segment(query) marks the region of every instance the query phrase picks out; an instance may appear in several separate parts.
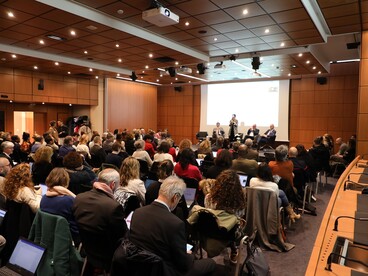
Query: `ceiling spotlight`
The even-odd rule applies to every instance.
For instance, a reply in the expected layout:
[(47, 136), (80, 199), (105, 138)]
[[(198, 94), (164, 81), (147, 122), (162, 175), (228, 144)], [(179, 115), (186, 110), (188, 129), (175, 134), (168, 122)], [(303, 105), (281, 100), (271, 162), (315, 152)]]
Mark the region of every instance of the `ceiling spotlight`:
[(253, 71), (254, 70), (258, 70), (261, 63), (260, 61), (260, 57), (258, 56), (256, 56), (252, 58), (252, 64), (251, 62), (252, 66)]
[(203, 64), (205, 63), (201, 63), (197, 64), (198, 75), (199, 74), (205, 74), (205, 70), (207, 69), (205, 65)]
[(229, 57), (230, 61), (235, 61), (236, 59), (237, 58), (233, 55), (232, 55)]
[(138, 78), (135, 73), (135, 71), (132, 71), (132, 75), (131, 73), (130, 77), (132, 81), (136, 81), (137, 77)]

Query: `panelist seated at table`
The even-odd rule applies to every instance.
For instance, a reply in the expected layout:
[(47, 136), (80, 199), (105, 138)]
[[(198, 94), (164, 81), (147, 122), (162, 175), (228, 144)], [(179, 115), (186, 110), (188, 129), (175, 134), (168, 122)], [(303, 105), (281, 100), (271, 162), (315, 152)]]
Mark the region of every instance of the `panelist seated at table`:
[(253, 139), (259, 135), (259, 130), (256, 125), (257, 124), (253, 124), (251, 128), (249, 128), (245, 137), (245, 139), (251, 138), (249, 139), (255, 140)]
[(258, 140), (258, 144), (263, 143), (268, 143), (270, 140), (275, 139), (276, 135), (276, 131), (274, 127), (274, 124), (271, 124), (269, 129), (261, 136), (259, 136)]
[(218, 123), (217, 121), (216, 126), (217, 127), (213, 128), (213, 138), (224, 137), (225, 132), (223, 128), (221, 127), (219, 121)]

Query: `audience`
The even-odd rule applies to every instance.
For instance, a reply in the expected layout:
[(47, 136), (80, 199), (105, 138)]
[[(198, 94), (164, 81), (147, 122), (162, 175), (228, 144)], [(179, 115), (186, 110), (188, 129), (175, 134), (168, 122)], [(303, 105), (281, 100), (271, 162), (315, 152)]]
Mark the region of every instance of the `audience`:
[(145, 141), (141, 140), (138, 140), (134, 142), (134, 145), (136, 149), (133, 154), (132, 157), (147, 162), (148, 168), (151, 168), (153, 162), (148, 153), (144, 150), (145, 146)]
[(28, 156), (31, 152), (30, 134), (26, 132), (23, 132), (22, 137), (22, 142), (20, 145), (20, 156), (21, 162), (25, 162), (28, 160)]
[(1, 143), (1, 150), (0, 157), (3, 157), (8, 159), (12, 167), (16, 166), (15, 165), (12, 158), (11, 157), (12, 154), (14, 149), (14, 144), (12, 142), (8, 141), (5, 141)]
[(330, 167), (329, 163), (330, 155), (329, 149), (323, 144), (323, 138), (320, 136), (315, 138), (313, 142), (313, 146), (309, 151), (309, 152), (313, 159), (315, 163), (316, 172), (317, 171), (323, 171), (327, 173), (328, 175), (330, 172)]
[(53, 149), (47, 146), (41, 146), (35, 153), (33, 157), (34, 162), (31, 169), (32, 173), (32, 178), (33, 182), (35, 185), (44, 184), (47, 177), (54, 167), (52, 163)]
[[(105, 162), (108, 164), (114, 165), (119, 170), (123, 161), (123, 160), (129, 156), (126, 152), (121, 152), (122, 148), (122, 147), (121, 143), (116, 142), (111, 146), (112, 152), (107, 155)], [(126, 156), (124, 155), (119, 154), (121, 153), (126, 154)]]
[(175, 174), (179, 177), (190, 178), (197, 179), (195, 180), (199, 181), (203, 178), (197, 166), (192, 165), (191, 162), (194, 158), (195, 160), (194, 152), (189, 148), (184, 148), (178, 157), (178, 163), (175, 165), (174, 170)]
[(91, 148), (90, 150), (91, 158), (91, 165), (96, 168), (97, 168), (101, 167), (102, 163), (105, 163), (107, 154), (106, 153), (104, 149), (102, 147), (102, 140), (100, 136), (95, 136), (93, 140), (94, 144)]
[(247, 146), (243, 144), (239, 146), (238, 154), (238, 158), (235, 160), (233, 160), (231, 169), (241, 172), (251, 177), (256, 176), (258, 168), (258, 163), (254, 160), (252, 160), (246, 159), (247, 153)]
[(223, 171), (231, 168), (233, 160), (232, 158), (232, 154), (226, 149), (220, 151), (214, 161), (214, 165), (208, 168), (208, 169), (205, 176), (208, 178), (216, 179), (219, 174)]
[(14, 200), (15, 202), (27, 204), (35, 214), (39, 208), (41, 199), (41, 189), (35, 190), (34, 186), (32, 182), (30, 170), (30, 165), (23, 163), (11, 169), (7, 174), (5, 178), (5, 184), (3, 190), (3, 194), (6, 200)]
[(144, 149), (149, 155), (152, 160), (154, 157), (155, 151), (152, 141), (153, 141), (153, 137), (151, 135), (147, 134), (145, 135), (144, 135), (143, 139), (145, 143)]
[(75, 151), (77, 150), (73, 147), (73, 140), (72, 136), (67, 136), (63, 138), (63, 143), (64, 143), (59, 149), (58, 157), (62, 158), (70, 152)]
[(293, 181), (293, 168), (294, 170), (293, 162), (287, 159), (288, 152), (288, 148), (284, 145), (281, 145), (276, 148), (275, 153), (275, 161), (270, 161), (269, 164), (270, 167), (273, 175), (277, 175), (286, 180), (290, 183), (291, 186), (294, 186)]
[(88, 134), (85, 134), (81, 135), (79, 142), (76, 148), (76, 151), (79, 153), (84, 154), (82, 155), (86, 158), (91, 159), (90, 151), (88, 145), (89, 138)]
[(247, 148), (246, 149), (246, 154), (244, 158), (251, 160), (255, 160), (256, 161), (258, 160), (258, 156), (259, 154), (257, 150), (253, 149), (253, 140), (249, 138), (245, 140), (245, 144)]
[(138, 209), (134, 213), (132, 217), (130, 232), (130, 241), (139, 247), (149, 251), (159, 256), (163, 259), (164, 267), (168, 275), (207, 275), (216, 269), (215, 262), (209, 258), (207, 259), (195, 260), (194, 255), (187, 252), (186, 247), (187, 242), (184, 222), (170, 212), (174, 209), (183, 195), (186, 188), (184, 181), (174, 176), (169, 176), (161, 185), (158, 198), (151, 204)]
[(164, 140), (162, 140), (158, 148), (158, 152), (154, 155), (154, 162), (160, 162), (164, 160), (169, 160), (172, 162), (173, 162), (173, 158), (171, 154), (169, 154), (170, 146), (171, 148), (170, 143)]

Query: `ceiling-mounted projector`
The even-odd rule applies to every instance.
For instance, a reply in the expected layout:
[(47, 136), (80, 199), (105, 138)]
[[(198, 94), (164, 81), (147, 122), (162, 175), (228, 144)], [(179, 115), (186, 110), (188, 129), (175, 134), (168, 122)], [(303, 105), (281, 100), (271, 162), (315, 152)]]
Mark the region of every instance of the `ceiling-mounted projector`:
[(185, 66), (178, 68), (176, 70), (177, 73), (186, 74), (190, 74), (192, 73), (192, 69), (188, 67), (183, 67)]
[(142, 12), (142, 19), (155, 25), (161, 27), (172, 25), (179, 23), (179, 16), (175, 14), (168, 9), (163, 7), (158, 7), (156, 8), (147, 10)]

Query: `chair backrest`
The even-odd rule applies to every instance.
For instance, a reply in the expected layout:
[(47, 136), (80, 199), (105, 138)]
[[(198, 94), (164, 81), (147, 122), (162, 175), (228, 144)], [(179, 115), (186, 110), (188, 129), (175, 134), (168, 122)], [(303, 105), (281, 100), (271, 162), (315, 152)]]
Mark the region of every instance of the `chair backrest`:
[(123, 239), (120, 246), (116, 250), (113, 257), (110, 274), (112, 276), (118, 276), (122, 275), (137, 276), (145, 275), (150, 276), (162, 276), (166, 275), (162, 258), (153, 253), (146, 250), (140, 248), (127, 239)]
[(99, 168), (101, 166), (102, 162), (102, 161), (98, 155), (92, 154), (91, 153), (91, 158), (88, 163), (94, 168)]
[(199, 210), (199, 215), (198, 220), (195, 227), (196, 231), (203, 237), (218, 239), (223, 240), (227, 240), (231, 237), (231, 233), (228, 232), (226, 228), (222, 227), (219, 226), (217, 220), (216, 216), (212, 213), (204, 209), (200, 211)]
[(5, 264), (7, 263), (11, 255), (20, 236), (24, 237), (28, 237), (32, 224), (35, 215), (27, 204), (23, 203), (19, 203), (12, 200), (6, 200), (6, 208), (7, 212), (4, 218), (3, 222), (1, 226), (1, 235), (3, 235), (6, 240), (5, 246), (0, 255), (2, 263)]
[(140, 207), (140, 203), (139, 198), (135, 195), (131, 195), (127, 200), (125, 203), (125, 206), (123, 206), (124, 210), (124, 214), (126, 218), (132, 211), (133, 211)]
[(148, 163), (144, 160), (140, 159), (136, 159), (139, 161), (140, 165), (140, 178), (143, 182), (144, 181), (147, 179), (149, 171)]
[(38, 275), (80, 275), (80, 267), (83, 259), (80, 257), (79, 253), (73, 245), (68, 221), (63, 217), (51, 214), (38, 210), (34, 220), (29, 234), (28, 239), (47, 248), (46, 253), (38, 267), (37, 272)]
[(158, 173), (158, 167), (160, 163), (160, 162), (155, 161), (157, 162), (153, 162), (153, 163), (150, 170), (149, 169), (148, 175), (148, 179), (154, 180), (158, 180), (157, 171)]

